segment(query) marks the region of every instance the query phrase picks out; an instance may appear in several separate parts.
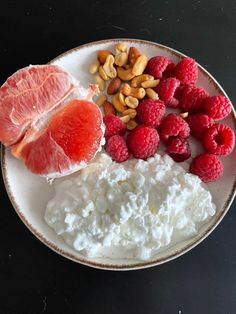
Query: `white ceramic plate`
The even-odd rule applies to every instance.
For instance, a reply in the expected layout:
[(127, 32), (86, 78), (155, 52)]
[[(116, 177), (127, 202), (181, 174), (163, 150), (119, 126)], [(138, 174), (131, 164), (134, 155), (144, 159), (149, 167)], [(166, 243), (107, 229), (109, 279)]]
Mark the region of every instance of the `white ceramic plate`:
[[(17, 213), (21, 219), (34, 235), (50, 248), (63, 256), (79, 263), (98, 268), (119, 270), (123, 270), (143, 268), (167, 262), (187, 252), (209, 235), (222, 219), (228, 210), (235, 195), (235, 171), (236, 160), (235, 151), (228, 157), (222, 159), (224, 166), (224, 175), (218, 182), (209, 184), (209, 188), (212, 193), (214, 202), (217, 206), (217, 213), (210, 221), (201, 228), (197, 236), (180, 243), (169, 246), (151, 259), (145, 262), (141, 262), (136, 260), (124, 259), (106, 259), (86, 258), (64, 243), (63, 239), (55, 234), (55, 233), (44, 221), (44, 213), (46, 204), (53, 195), (53, 188), (45, 179), (30, 173), (19, 160), (12, 157), (8, 149), (2, 148), (2, 154), (1, 158), (2, 166), (2, 172), (8, 195)], [(84, 86), (88, 86), (93, 79), (88, 72), (88, 67), (95, 58), (97, 50), (104, 49), (113, 49), (116, 42), (121, 41), (121, 39), (115, 39), (90, 43), (71, 50), (63, 54), (56, 58), (51, 62), (64, 68), (79, 80)], [(141, 51), (150, 57), (157, 55), (163, 55), (171, 57), (177, 63), (184, 55), (168, 47), (147, 41), (124, 39), (128, 46), (135, 46)], [(199, 65), (199, 78), (198, 85), (202, 87), (211, 95), (222, 94), (227, 96), (222, 88), (212, 76), (203, 68)], [(235, 111), (224, 121), (235, 130)]]

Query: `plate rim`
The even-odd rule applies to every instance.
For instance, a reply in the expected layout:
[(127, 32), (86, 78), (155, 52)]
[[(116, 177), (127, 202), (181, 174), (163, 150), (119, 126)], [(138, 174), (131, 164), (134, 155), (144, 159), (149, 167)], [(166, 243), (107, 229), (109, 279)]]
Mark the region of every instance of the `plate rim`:
[[(20, 209), (11, 190), (7, 175), (6, 162), (6, 155), (5, 148), (1, 143), (1, 169), (4, 185), (9, 199), (15, 211), (21, 220), (34, 236), (50, 249), (62, 256), (72, 261), (88, 266), (99, 269), (108, 270), (114, 270), (119, 271), (143, 269), (163, 264), (175, 259), (183, 255), (195, 247), (199, 244), (212, 233), (222, 220), (230, 208), (236, 194), (236, 175), (234, 175), (234, 180), (232, 188), (222, 209), (217, 215), (215, 223), (207, 228), (199, 237), (182, 248), (164, 257), (155, 259), (156, 260), (138, 262), (134, 264), (125, 263), (120, 265), (116, 265), (109, 263), (98, 262), (87, 260), (86, 257), (82, 258), (79, 257), (62, 249), (49, 240), (42, 234), (36, 230), (36, 229), (27, 219)], [(61, 59), (63, 57), (76, 51), (95, 45), (123, 41), (132, 42), (134, 43), (151, 45), (166, 50), (170, 53), (182, 58), (187, 56), (186, 55), (168, 46), (151, 41), (139, 39), (125, 38), (110, 38), (112, 39), (107, 39), (95, 41), (83, 44), (66, 51), (49, 61), (50, 64)], [(198, 65), (202, 72), (211, 81), (218, 92), (229, 98), (223, 88), (218, 82), (205, 68), (198, 64)], [(236, 130), (236, 112), (230, 100), (230, 102), (232, 109), (231, 116)]]

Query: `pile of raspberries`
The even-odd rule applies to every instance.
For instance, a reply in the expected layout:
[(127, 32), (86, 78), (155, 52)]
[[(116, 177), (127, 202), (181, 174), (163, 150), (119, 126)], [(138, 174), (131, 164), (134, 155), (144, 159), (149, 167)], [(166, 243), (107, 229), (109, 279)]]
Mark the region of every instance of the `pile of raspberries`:
[[(147, 99), (142, 100), (138, 106), (136, 119), (138, 126), (129, 132), (124, 124), (119, 117), (112, 114), (109, 114), (104, 117), (106, 146), (105, 147), (106, 151), (112, 158), (115, 162), (122, 162), (126, 160), (131, 156), (138, 159), (147, 159), (156, 153), (160, 140), (165, 144), (167, 153), (177, 162), (185, 161), (191, 157), (191, 149), (189, 141), (190, 134), (201, 143), (205, 152), (193, 158), (190, 164), (189, 172), (199, 176), (203, 182), (211, 182), (219, 179), (223, 172), (223, 166), (221, 161), (218, 156), (227, 156), (232, 152), (235, 142), (235, 135), (233, 130), (228, 126), (218, 121), (223, 119), (229, 115), (231, 111), (230, 101), (224, 96), (220, 95), (210, 97), (204, 89), (195, 85), (198, 78), (198, 67), (196, 61), (190, 58), (184, 58), (176, 65), (167, 57), (161, 56), (157, 56), (150, 59), (146, 68), (146, 73), (150, 74), (156, 79), (160, 79), (160, 83), (155, 89), (159, 96), (159, 100)], [(175, 108), (181, 112), (165, 114), (167, 108)]]

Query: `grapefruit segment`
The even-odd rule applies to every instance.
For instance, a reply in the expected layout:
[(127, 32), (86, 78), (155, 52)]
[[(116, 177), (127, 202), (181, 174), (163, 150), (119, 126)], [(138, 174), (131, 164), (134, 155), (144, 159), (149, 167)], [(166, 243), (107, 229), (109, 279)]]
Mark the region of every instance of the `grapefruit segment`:
[(61, 146), (68, 157), (77, 162), (80, 161), (87, 161), (91, 160), (97, 151), (101, 141), (102, 135), (101, 127), (102, 121), (102, 115), (96, 104), (88, 101), (80, 100), (73, 100), (66, 106), (59, 111), (52, 119), (49, 124), (48, 129), (51, 133), (52, 138)]
[(19, 140), (30, 125), (51, 109), (57, 106), (58, 102), (75, 87), (72, 82), (72, 78), (68, 73), (56, 66), (40, 65), (42, 66), (32, 66), (24, 68), (18, 71), (9, 78), (7, 80), (0, 89), (0, 100), (1, 104), (0, 117), (0, 141), (6, 146), (12, 145)]
[(37, 174), (50, 176), (50, 174), (60, 174), (66, 171), (66, 173), (71, 166), (71, 160), (65, 154), (62, 148), (55, 142), (46, 130), (45, 133), (39, 137), (36, 141), (30, 143), (25, 146), (22, 153), (22, 157), (24, 160), (26, 167), (34, 173)]
[(86, 90), (79, 86), (69, 74), (59, 67), (54, 65), (43, 65), (41, 66), (29, 66), (18, 71), (9, 78), (7, 80), (0, 89), (0, 141), (6, 146), (10, 146), (13, 155), (18, 158), (22, 159), (28, 169), (37, 174), (44, 175), (50, 178), (61, 176), (71, 173), (85, 166), (95, 155), (99, 149), (103, 138), (103, 130), (102, 115), (100, 110), (96, 104), (90, 101), (97, 90), (97, 85), (92, 85)]
[(42, 135), (37, 139), (25, 145), (21, 152), (21, 157), (24, 161), (27, 167), (34, 173), (51, 177), (57, 177), (72, 172), (81, 168), (92, 159), (93, 159), (99, 149), (103, 135), (102, 124), (102, 115), (97, 105), (92, 102), (85, 100), (79, 100), (75, 99), (54, 114), (49, 121), (47, 127)]

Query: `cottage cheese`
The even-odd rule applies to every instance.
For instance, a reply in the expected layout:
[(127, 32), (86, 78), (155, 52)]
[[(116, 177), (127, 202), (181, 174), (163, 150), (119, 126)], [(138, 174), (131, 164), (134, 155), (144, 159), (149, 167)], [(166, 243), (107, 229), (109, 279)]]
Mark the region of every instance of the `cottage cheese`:
[(183, 238), (190, 237), (196, 234), (201, 224), (216, 213), (210, 192), (203, 186), (201, 181), (197, 176), (187, 173), (182, 167), (178, 165), (167, 155), (161, 156), (157, 154), (146, 161), (133, 159), (120, 164), (113, 162), (110, 157), (102, 153), (97, 160), (73, 176), (55, 183), (55, 197), (49, 201), (46, 208), (45, 217), (46, 222), (54, 229), (56, 233), (64, 238), (65, 242), (84, 255), (91, 257), (106, 257), (135, 258), (143, 260), (149, 259), (161, 248), (170, 244), (175, 237)]

